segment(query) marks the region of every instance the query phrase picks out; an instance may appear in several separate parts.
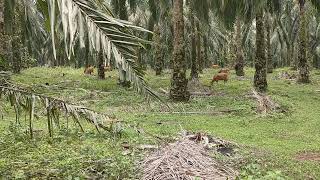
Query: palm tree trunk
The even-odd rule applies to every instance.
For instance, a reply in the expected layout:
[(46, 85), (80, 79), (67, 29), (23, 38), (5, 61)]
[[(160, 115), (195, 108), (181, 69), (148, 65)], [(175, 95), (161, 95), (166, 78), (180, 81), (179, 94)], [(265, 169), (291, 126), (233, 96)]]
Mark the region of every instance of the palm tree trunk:
[(300, 22), (299, 39), (300, 43), (299, 54), (299, 61), (298, 65), (299, 73), (298, 82), (303, 83), (310, 83), (309, 74), (309, 69), (307, 59), (307, 54), (306, 49), (307, 45), (306, 36), (306, 28), (305, 9), (305, 0), (299, 0), (300, 10)]
[(199, 73), (203, 73), (203, 60), (201, 54), (201, 33), (199, 20), (197, 20), (196, 23), (196, 36), (197, 34), (196, 38), (197, 56), (198, 67)]
[(173, 11), (174, 33), (174, 41), (173, 62), (173, 71), (171, 84), (170, 95), (170, 99), (171, 99), (175, 101), (188, 101), (190, 97), (190, 93), (187, 90), (187, 84), (188, 82), (186, 78), (186, 66), (184, 50), (184, 29), (183, 4), (183, 0), (175, 0), (173, 3), (174, 13)]
[(126, 0), (119, 0), (119, 18), (123, 20), (128, 20), (128, 13), (127, 11)]
[(20, 73), (21, 69), (21, 61), (20, 48), (21, 50), (20, 44), (21, 46), (20, 41), (20, 39), (16, 33), (15, 35), (13, 35), (12, 39), (11, 43), (12, 41), (13, 60), (12, 58), (13, 62), (12, 60), (13, 72), (16, 73)]
[(236, 75), (239, 76), (244, 76), (244, 57), (242, 48), (241, 31), (241, 22), (239, 18), (237, 18), (236, 23), (236, 63), (235, 67)]
[(256, 15), (256, 53), (255, 70), (256, 68), (254, 79), (254, 85), (257, 91), (260, 92), (264, 92), (267, 90), (266, 67), (265, 47), (264, 31), (263, 14), (263, 10), (259, 10)]
[(5, 40), (4, 35), (5, 34), (4, 29), (4, 0), (0, 0), (0, 55), (3, 57), (5, 53), (4, 50), (5, 45), (4, 44)]
[(161, 43), (160, 30), (159, 25), (155, 25), (154, 30), (153, 40), (155, 44), (155, 67), (156, 75), (161, 75), (163, 66), (163, 62), (162, 47)]
[(21, 13), (15, 11), (19, 11), (19, 8), (17, 4), (14, 9), (15, 9), (14, 16), (13, 14), (12, 21), (12, 30), (11, 35), (12, 51), (13, 55), (12, 62), (13, 69), (12, 69), (14, 73), (20, 73), (21, 69), (21, 54), (20, 54), (22, 42), (20, 37), (21, 35), (19, 27), (20, 28), (18, 13), (19, 14)]
[(3, 71), (7, 69), (7, 63), (5, 59), (7, 54), (5, 49), (6, 45), (5, 44), (6, 40), (5, 36), (4, 19), (4, 0), (0, 0), (0, 71)]
[(206, 33), (203, 37), (203, 46), (204, 50), (203, 54), (204, 52), (203, 59), (204, 63), (205, 61), (205, 65), (207, 68), (211, 66), (210, 65), (208, 58), (208, 42), (207, 37), (208, 39), (208, 34)]
[(266, 18), (266, 27), (267, 35), (266, 39), (267, 49), (267, 73), (272, 73), (273, 71), (273, 61), (272, 57), (271, 40), (271, 34), (270, 19), (270, 15), (271, 14), (267, 13)]
[(100, 79), (105, 79), (105, 71), (104, 66), (105, 68), (104, 63), (104, 59), (102, 51), (101, 50), (98, 54), (98, 77)]
[(191, 75), (190, 73), (191, 79), (198, 78), (198, 69), (197, 56), (196, 41), (195, 37), (196, 33), (195, 21), (195, 17), (193, 12), (192, 9), (190, 15), (191, 33)]

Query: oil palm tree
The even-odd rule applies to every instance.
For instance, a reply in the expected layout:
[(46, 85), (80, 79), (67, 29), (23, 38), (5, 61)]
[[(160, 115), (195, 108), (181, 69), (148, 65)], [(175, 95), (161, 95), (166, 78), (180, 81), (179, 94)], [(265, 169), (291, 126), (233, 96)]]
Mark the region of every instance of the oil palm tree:
[(267, 60), (267, 73), (272, 73), (273, 71), (273, 60), (271, 44), (271, 17), (269, 12), (267, 10), (265, 18), (266, 28), (266, 38)]
[(160, 28), (158, 24), (156, 24), (154, 28), (153, 42), (155, 43), (154, 47), (155, 59), (155, 67), (156, 75), (161, 75), (163, 66), (163, 55), (162, 48), (161, 35)]
[(244, 74), (244, 57), (242, 45), (242, 32), (241, 28), (242, 26), (242, 22), (246, 22), (247, 24), (254, 18), (250, 17), (250, 20), (246, 20), (248, 16), (246, 16), (248, 12), (244, 12), (247, 1), (227, 0), (220, 1), (218, 0), (214, 0), (209, 3), (209, 5), (223, 23), (227, 30), (231, 31), (232, 28), (235, 27), (235, 66), (234, 66), (236, 73), (237, 76), (243, 76)]
[(187, 85), (188, 81), (186, 77), (186, 70), (184, 43), (184, 28), (183, 5), (183, 0), (175, 0), (173, 3), (173, 11), (174, 33), (174, 41), (173, 64), (173, 70), (171, 84), (170, 94), (170, 98), (174, 101), (188, 101), (190, 97), (190, 94), (187, 89)]
[[(255, 69), (256, 69), (254, 77), (254, 86), (258, 91), (262, 92), (266, 91), (267, 87), (266, 70), (265, 42), (263, 15), (264, 11), (263, 6), (264, 8), (269, 0), (224, 0), (222, 1), (214, 1), (214, 4), (219, 8), (217, 10), (225, 23), (227, 27), (232, 27), (237, 17), (239, 18), (243, 18), (247, 24), (251, 24), (251, 23), (255, 18), (256, 24), (256, 48)], [(240, 73), (242, 67), (238, 63), (238, 70)], [(278, 0), (272, 0), (277, 4)], [(243, 62), (239, 61), (237, 62), (241, 64)]]
[(14, 1), (10, 1), (6, 0), (7, 1), (4, 1), (3, 11), (2, 11), (4, 19), (2, 20), (6, 22), (3, 25), (3, 30), (2, 35), (6, 34), (7, 38), (8, 39), (4, 39), (3, 43), (7, 42), (6, 47), (7, 50), (5, 58), (10, 61), (12, 66), (11, 68), (14, 73), (20, 73), (21, 67), (21, 54), (22, 44), (21, 40), (22, 40), (20, 35), (21, 33), (21, 18), (22, 20), (21, 14), (21, 10), (20, 3), (15, 3)]
[(310, 22), (310, 30), (309, 28), (310, 36), (310, 49), (312, 54), (314, 55), (313, 60), (313, 66), (318, 69), (320, 68), (320, 21), (318, 20), (317, 19), (316, 14), (315, 14)]
[(281, 15), (277, 17), (277, 22), (280, 29), (281, 34), (284, 44), (286, 48), (286, 56), (285, 61), (282, 65), (296, 67), (296, 64), (294, 56), (294, 50), (296, 45), (295, 43), (297, 39), (297, 30), (299, 25), (298, 23), (299, 19), (299, 15), (295, 7), (296, 6), (294, 2), (295, 1), (283, 1), (283, 6)]
[(256, 25), (256, 51), (255, 66), (254, 85), (255, 89), (260, 92), (264, 92), (267, 91), (268, 84), (267, 81), (267, 61), (265, 49), (266, 48), (265, 33), (265, 23), (264, 21), (265, 7), (269, 7), (273, 12), (279, 12), (280, 10), (280, 0), (260, 0), (258, 1), (248, 1), (244, 2), (244, 6), (246, 10), (246, 14), (250, 16), (254, 16), (255, 17)]
[(236, 75), (239, 76), (243, 76), (245, 75), (244, 70), (244, 57), (242, 45), (241, 30), (241, 21), (239, 17), (237, 17), (236, 24), (236, 57), (236, 62), (235, 67)]
[[(299, 57), (298, 55), (299, 60), (298, 67), (299, 73), (298, 82), (303, 83), (310, 83), (310, 79), (309, 75), (310, 75), (307, 57), (307, 23), (305, 15), (306, 14), (305, 11), (306, 11), (305, 7), (308, 0), (298, 0), (299, 8), (300, 12), (299, 13), (300, 22), (299, 31)], [(316, 7), (316, 9), (320, 10), (320, 2), (317, 0), (310, 0), (310, 3)]]
[(197, 55), (197, 50), (196, 33), (196, 22), (197, 20), (195, 12), (195, 1), (187, 1), (189, 8), (190, 9), (188, 18), (189, 18), (190, 23), (190, 27), (191, 31), (190, 30), (191, 44), (191, 72), (190, 77), (191, 79), (195, 79), (198, 78), (198, 65), (199, 67), (198, 61), (199, 59)]
[(266, 71), (266, 67), (267, 61), (266, 63), (265, 46), (264, 26), (264, 22), (263, 15), (264, 14), (262, 9), (259, 9), (256, 14), (256, 52), (255, 69), (256, 69), (254, 77), (254, 87), (260, 92), (264, 92), (267, 90), (267, 86)]

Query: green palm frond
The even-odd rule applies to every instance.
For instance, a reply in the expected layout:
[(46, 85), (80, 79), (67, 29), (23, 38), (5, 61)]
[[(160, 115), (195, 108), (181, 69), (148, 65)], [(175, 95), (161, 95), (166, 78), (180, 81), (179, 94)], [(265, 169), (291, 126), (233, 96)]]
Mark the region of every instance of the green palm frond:
[(58, 5), (59, 13), (59, 17), (61, 20), (65, 42), (65, 51), (69, 58), (74, 52), (74, 48), (77, 41), (80, 41), (80, 45), (84, 48), (86, 36), (89, 40), (89, 46), (90, 52), (102, 52), (105, 59), (105, 63), (113, 59), (119, 72), (120, 80), (124, 80), (125, 79), (131, 81), (135, 90), (145, 95), (155, 97), (159, 99), (157, 95), (149, 88), (143, 78), (144, 72), (137, 66), (135, 62), (137, 58), (136, 53), (136, 47), (142, 47), (147, 42), (133, 35), (134, 31), (151, 33), (149, 31), (134, 25), (130, 22), (114, 18), (110, 11), (102, 11), (97, 7), (97, 3), (93, 0), (89, 1), (81, 0), (56, 0), (47, 0), (49, 5), (49, 11), (51, 22), (52, 41), (54, 45), (54, 35), (55, 19), (56, 5)]

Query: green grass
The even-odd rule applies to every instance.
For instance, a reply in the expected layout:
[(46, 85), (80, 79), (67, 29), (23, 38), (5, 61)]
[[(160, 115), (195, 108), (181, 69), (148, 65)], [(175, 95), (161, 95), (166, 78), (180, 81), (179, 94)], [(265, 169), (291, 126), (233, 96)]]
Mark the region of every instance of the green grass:
[[(189, 131), (198, 132), (205, 132), (239, 144), (247, 163), (257, 163), (267, 170), (280, 170), (291, 179), (320, 178), (320, 169), (319, 162), (301, 162), (294, 159), (297, 153), (307, 151), (320, 152), (320, 93), (315, 90), (320, 90), (320, 71), (312, 71), (312, 85), (303, 85), (276, 78), (278, 73), (288, 69), (281, 69), (268, 76), (269, 81), (269, 95), (288, 111), (285, 113), (274, 113), (264, 117), (255, 113), (255, 101), (247, 96), (252, 89), (253, 69), (247, 69), (245, 80), (237, 80), (233, 71), (229, 83), (214, 84), (212, 88), (216, 96), (201, 98), (192, 98), (189, 103), (175, 103), (167, 102), (177, 111), (202, 112), (210, 112), (231, 109), (236, 112), (216, 115), (201, 114), (185, 115), (162, 113), (167, 111), (166, 107), (157, 102), (146, 102), (143, 97), (138, 95), (131, 89), (123, 89), (117, 85), (117, 73), (109, 72), (106, 80), (98, 80), (93, 76), (85, 76), (82, 69), (60, 68), (32, 68), (24, 71), (19, 75), (13, 76), (13, 81), (40, 93), (67, 100), (71, 103), (80, 104), (91, 108), (97, 111), (112, 115), (130, 124), (134, 124), (155, 135), (172, 139), (181, 131), (181, 127)], [(82, 178), (99, 175), (108, 179), (129, 178), (137, 177), (137, 163), (142, 154), (134, 147), (146, 143), (155, 143), (155, 140), (145, 134), (139, 134), (132, 128), (126, 127), (121, 137), (114, 137), (107, 133), (98, 134), (88, 124), (86, 133), (79, 133), (74, 126), (71, 131), (61, 130), (55, 133), (55, 138), (48, 138), (45, 127), (45, 123), (37, 122), (37, 128), (45, 130), (33, 140), (29, 140), (22, 127), (18, 128), (10, 122), (15, 122), (13, 113), (11, 109), (0, 123), (0, 176), (13, 178), (40, 177), (55, 177), (59, 178), (74, 177)], [(158, 77), (154, 76), (152, 71), (148, 71), (146, 78), (152, 88), (156, 91), (160, 88), (169, 88), (170, 82), (170, 72)], [(206, 69), (201, 76), (202, 84), (209, 85), (210, 79), (216, 70)], [(128, 142), (132, 147), (129, 156), (121, 146), (122, 142)], [(44, 85), (49, 82), (49, 86)]]

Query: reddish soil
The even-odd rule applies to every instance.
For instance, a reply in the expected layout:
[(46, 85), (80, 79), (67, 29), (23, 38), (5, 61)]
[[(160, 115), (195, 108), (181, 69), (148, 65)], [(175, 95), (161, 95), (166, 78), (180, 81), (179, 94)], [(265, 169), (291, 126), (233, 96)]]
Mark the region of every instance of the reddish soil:
[(313, 161), (320, 162), (320, 152), (304, 152), (297, 154), (295, 157), (296, 160), (303, 161)]

